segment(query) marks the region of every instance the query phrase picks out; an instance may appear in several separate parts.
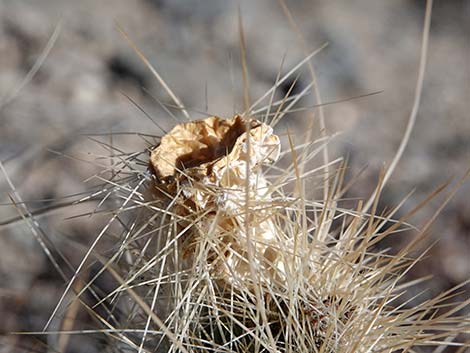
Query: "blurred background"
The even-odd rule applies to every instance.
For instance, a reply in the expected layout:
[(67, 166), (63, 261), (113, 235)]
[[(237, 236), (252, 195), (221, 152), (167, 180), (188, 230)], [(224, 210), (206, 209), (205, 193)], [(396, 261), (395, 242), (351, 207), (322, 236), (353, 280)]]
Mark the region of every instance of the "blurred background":
[[(110, 1), (0, 0), (0, 159), (18, 192), (32, 211), (38, 211), (37, 220), (48, 235), (75, 265), (84, 250), (70, 244), (89, 244), (101, 223), (88, 218), (66, 219), (83, 211), (80, 207), (54, 209), (53, 205), (67, 202), (65, 196), (86, 191), (89, 186), (84, 181), (99, 170), (99, 166), (84, 161), (108, 153), (85, 135), (98, 133), (141, 132), (158, 135), (162, 133), (126, 96), (130, 97), (166, 130), (176, 123), (162, 110), (155, 97), (165, 103), (172, 102), (117, 29), (116, 23), (125, 30), (188, 108), (194, 118), (202, 118), (201, 112), (227, 117), (243, 110), (243, 87), (239, 52), (238, 11), (240, 7), (245, 34), (250, 91), (253, 100), (268, 90), (274, 83), (280, 69), (285, 72), (305, 57), (306, 53), (329, 43), (314, 59), (322, 102), (332, 102), (376, 92), (382, 93), (324, 106), (328, 134), (340, 133), (330, 144), (331, 156), (349, 156), (349, 177), (353, 177), (365, 166), (366, 170), (347, 196), (366, 198), (374, 190), (381, 167), (391, 161), (403, 135), (412, 106), (417, 76), (425, 0), (376, 1), (372, 0), (291, 0), (285, 1), (305, 38), (304, 48), (277, 1), (163, 0)], [(420, 202), (442, 183), (450, 180), (454, 185), (470, 167), (470, 0), (435, 0), (434, 5), (425, 86), (416, 125), (406, 151), (381, 200), (381, 206), (398, 204), (410, 191), (415, 191), (397, 216), (402, 215)], [(13, 220), (19, 215), (8, 196), (11, 190), (2, 172), (0, 182), (0, 333), (41, 330), (63, 291), (64, 285), (25, 223)], [(431, 228), (427, 246), (435, 242), (428, 255), (410, 274), (410, 279), (432, 274), (434, 279), (417, 288), (432, 296), (470, 278), (470, 184), (467, 180)], [(0, 352), (43, 352), (48, 338), (1, 336)], [(288, 114), (276, 132), (285, 133), (287, 127), (302, 134), (312, 117), (311, 110)], [(116, 139), (123, 150), (128, 152), (146, 148), (143, 140), (120, 134)], [(95, 342), (86, 336), (77, 344), (69, 344), (66, 352), (99, 352)], [(428, 204), (414, 220), (418, 227), (430, 218), (444, 199), (440, 197)], [(298, 92), (311, 81), (307, 70), (302, 70), (294, 90)], [(44, 61), (41, 57), (59, 23), (58, 36)], [(404, 236), (384, 245), (398, 249), (408, 239)], [(310, 95), (299, 103), (299, 107), (309, 107), (316, 103)], [(287, 92), (295, 76), (278, 91), (278, 100)], [(40, 62), (40, 67), (30, 80), (27, 73)]]

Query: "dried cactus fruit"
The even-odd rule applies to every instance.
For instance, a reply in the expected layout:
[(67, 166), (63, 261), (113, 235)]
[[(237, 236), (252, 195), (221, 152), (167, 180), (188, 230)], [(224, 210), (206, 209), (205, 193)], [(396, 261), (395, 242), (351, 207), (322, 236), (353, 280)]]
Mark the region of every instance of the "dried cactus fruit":
[(176, 211), (186, 218), (190, 213), (197, 214), (202, 210), (206, 210), (206, 216), (193, 224), (190, 238), (184, 251), (187, 255), (194, 251), (195, 238), (207, 236), (213, 228), (213, 236), (219, 239), (218, 246), (207, 255), (214, 270), (223, 273), (223, 277), (230, 282), (242, 280), (248, 276), (249, 264), (245, 248), (247, 240), (245, 225), (247, 215), (243, 211), (246, 207), (247, 191), (250, 202), (249, 214), (256, 251), (261, 257), (256, 261), (264, 268), (283, 265), (276, 259), (276, 232), (275, 225), (269, 215), (273, 200), (270, 184), (262, 173), (262, 167), (278, 160), (280, 152), (280, 141), (271, 127), (254, 119), (246, 120), (238, 116), (228, 119), (210, 117), (203, 120), (179, 124), (161, 139), (160, 143), (151, 153), (150, 164), (157, 178), (155, 186), (157, 190), (163, 189), (173, 197), (178, 198)]

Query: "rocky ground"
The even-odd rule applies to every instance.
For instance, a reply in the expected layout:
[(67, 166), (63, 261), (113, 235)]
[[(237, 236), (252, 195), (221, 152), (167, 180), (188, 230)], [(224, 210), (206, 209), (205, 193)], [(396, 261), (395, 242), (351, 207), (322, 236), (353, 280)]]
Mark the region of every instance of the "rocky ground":
[[(117, 24), (128, 33), (196, 118), (203, 116), (200, 112), (229, 116), (242, 109), (242, 77), (239, 52), (238, 10), (240, 6), (245, 35), (251, 97), (258, 97), (274, 84), (281, 62), (285, 70), (300, 61), (307, 52), (329, 43), (314, 59), (323, 103), (380, 91), (375, 95), (325, 106), (328, 133), (341, 132), (331, 144), (332, 154), (349, 156), (352, 176), (366, 165), (366, 172), (347, 196), (364, 197), (371, 193), (383, 163), (390, 162), (403, 134), (411, 109), (417, 75), (425, 1), (411, 0), (383, 1), (309, 0), (286, 1), (305, 39), (304, 46), (276, 1), (164, 0), (112, 1), (0, 0), (0, 158), (19, 193), (31, 209), (36, 210), (63, 201), (65, 196), (86, 191), (89, 186), (83, 181), (96, 172), (96, 166), (79, 161), (105, 152), (84, 135), (95, 133), (124, 132), (162, 133), (125, 96), (130, 97), (166, 130), (174, 124), (153, 97), (170, 104), (169, 98), (117, 29)], [(384, 194), (382, 204), (397, 204), (410, 190), (415, 190), (403, 209), (403, 213), (421, 201), (440, 184), (449, 180), (454, 184), (470, 168), (470, 0), (435, 0), (426, 79), (418, 120), (406, 151)], [(64, 288), (28, 227), (21, 222), (9, 222), (18, 214), (7, 196), (11, 191), (2, 173), (0, 180), (0, 332), (40, 330)], [(431, 229), (429, 243), (437, 241), (422, 264), (417, 266), (411, 276), (434, 275), (434, 279), (426, 288), (435, 294), (468, 279), (470, 274), (470, 181), (466, 181)], [(81, 253), (69, 243), (87, 244), (99, 223), (64, 219), (80, 210), (67, 208), (40, 215), (38, 219), (48, 234), (75, 264)], [(40, 340), (7, 336), (0, 338), (0, 352), (46, 351)], [(278, 131), (285, 131), (287, 126), (300, 134), (312, 117), (311, 110), (288, 115)], [(58, 38), (33, 77), (22, 84), (38, 60), (58, 25)], [(128, 151), (144, 148), (144, 142), (125, 136), (118, 139), (122, 148)], [(86, 338), (78, 344), (70, 344), (68, 352), (94, 352), (98, 349)], [(420, 225), (439, 207), (442, 197), (428, 205), (415, 220)], [(304, 70), (296, 86), (302, 88), (310, 82), (308, 71)], [(307, 96), (300, 105), (310, 106), (316, 102)], [(397, 244), (386, 244), (398, 248), (405, 239), (397, 238)], [(288, 84), (280, 91), (288, 92)]]

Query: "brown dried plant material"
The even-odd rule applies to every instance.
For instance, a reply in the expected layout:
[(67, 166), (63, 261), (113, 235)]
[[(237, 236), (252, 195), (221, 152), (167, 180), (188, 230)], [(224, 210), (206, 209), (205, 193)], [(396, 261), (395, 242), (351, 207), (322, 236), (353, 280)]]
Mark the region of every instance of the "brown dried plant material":
[[(246, 250), (247, 246), (246, 225), (248, 220), (257, 255), (254, 260), (258, 266), (273, 273), (273, 277), (277, 277), (282, 265), (277, 254), (279, 248), (275, 225), (269, 214), (269, 210), (272, 206), (272, 190), (262, 171), (262, 166), (271, 164), (278, 160), (280, 153), (280, 141), (278, 136), (273, 133), (272, 127), (253, 119), (247, 121), (239, 116), (228, 119), (210, 117), (203, 120), (179, 124), (161, 139), (161, 143), (151, 152), (150, 163), (157, 178), (156, 188), (179, 199), (173, 211), (187, 219), (193, 211), (205, 210), (207, 215), (193, 224), (192, 234), (183, 251), (187, 259), (196, 252), (196, 244), (201, 243), (201, 237), (209, 236), (217, 239), (218, 248), (208, 252), (207, 260), (218, 273), (231, 282), (242, 280), (249, 274), (249, 263)], [(249, 202), (247, 206), (247, 194)]]

